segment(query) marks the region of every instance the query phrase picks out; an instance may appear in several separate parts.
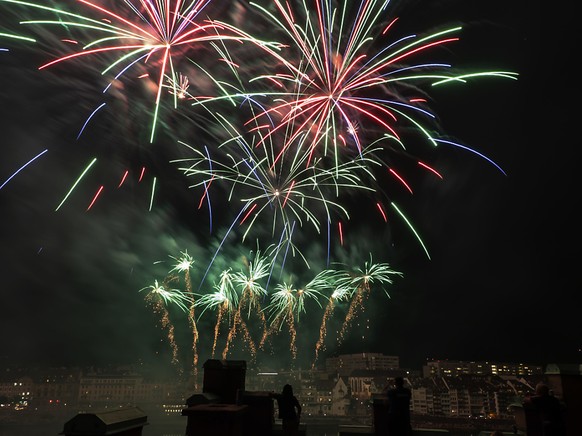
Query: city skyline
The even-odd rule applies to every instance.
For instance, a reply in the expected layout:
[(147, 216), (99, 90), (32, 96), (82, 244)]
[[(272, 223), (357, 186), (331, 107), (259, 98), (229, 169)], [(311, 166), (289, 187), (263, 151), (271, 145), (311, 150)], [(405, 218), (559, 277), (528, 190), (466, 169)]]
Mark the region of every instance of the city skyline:
[[(469, 426), (477, 428), (497, 426), (506, 428), (519, 421), (514, 418), (515, 411), (509, 406), (532, 392), (534, 385), (545, 376), (542, 368), (523, 365), (503, 365), (499, 363), (436, 362), (422, 374), (394, 368), (397, 363), (393, 356), (360, 355), (342, 355), (339, 360), (329, 359), (325, 369), (296, 371), (256, 372), (237, 361), (215, 362), (205, 367), (204, 381), (196, 389), (179, 379), (153, 377), (142, 368), (132, 370), (128, 367), (82, 370), (61, 368), (41, 370), (33, 373), (6, 373), (0, 380), (0, 395), (4, 398), (3, 419), (6, 424), (22, 424), (23, 419), (32, 424), (38, 419), (46, 425), (62, 425), (74, 412), (99, 414), (126, 407), (147, 417), (149, 423), (167, 430), (172, 418), (179, 418), (174, 424), (185, 425), (182, 410), (215, 401), (230, 404), (237, 397), (237, 404), (267, 407), (268, 392), (277, 392), (284, 383), (291, 383), (302, 404), (302, 423), (318, 435), (319, 426), (326, 425), (335, 428), (341, 424), (371, 426), (375, 418), (377, 400), (382, 398), (382, 390), (398, 376), (403, 376), (412, 392), (411, 409), (414, 425), (425, 428), (445, 428), (449, 430)], [(219, 377), (225, 369), (231, 382), (225, 386)]]
[[(289, 258), (290, 275), (272, 276), (272, 284), (294, 280), (298, 289), (329, 267), (354, 271), (370, 262), (386, 263), (397, 273), (390, 284), (375, 284), (364, 311), (355, 318), (342, 344), (329, 342), (319, 351), (322, 357), (362, 350), (400, 356), (405, 366), (417, 367), (425, 358), (540, 363), (580, 362), (580, 321), (574, 303), (576, 259), (563, 249), (570, 244), (574, 251), (580, 236), (578, 199), (566, 199), (575, 182), (575, 159), (568, 158), (568, 130), (570, 114), (551, 110), (560, 106), (538, 90), (540, 80), (552, 67), (538, 65), (537, 45), (542, 41), (540, 8), (522, 2), (480, 2), (471, 6), (445, 1), (426, 11), (414, 10), (414, 3), (399, 2), (400, 22), (420, 33), (431, 27), (462, 23), (461, 43), (445, 50), (454, 61), (471, 71), (494, 69), (518, 72), (518, 80), (480, 79), (461, 87), (431, 90), (431, 104), (445, 134), (482, 151), (506, 172), (467, 151), (440, 146), (438, 152), (423, 156), (446, 177), (441, 180), (412, 176), (413, 196), (382, 175), (380, 191), (391, 190), (422, 235), (423, 247), (404, 222), (391, 215), (388, 225), (378, 218), (372, 202), (361, 202), (358, 196), (345, 200), (353, 217), (344, 223), (345, 246), (334, 240), (335, 264), (326, 264), (325, 226), (322, 236), (307, 230), (308, 223), (293, 237), (311, 266), (303, 267), (299, 256)], [(172, 367), (172, 349), (161, 320), (144, 299), (145, 291), (156, 279), (162, 284), (182, 253), (192, 256), (191, 283), (194, 292), (209, 293), (219, 274), (206, 278), (208, 263), (222, 239), (216, 232), (210, 235), (208, 212), (199, 211), (200, 195), (189, 188), (190, 179), (173, 173), (169, 160), (183, 155), (172, 134), (165, 134), (161, 122), (157, 131), (160, 139), (148, 145), (151, 124), (139, 118), (147, 106), (141, 106), (129, 117), (120, 116), (123, 99), (107, 101), (115, 110), (105, 113), (101, 130), (95, 131), (91, 122), (77, 141), (96, 85), (77, 70), (66, 83), (55, 72), (35, 69), (51, 57), (51, 46), (31, 47), (0, 38), (1, 110), (4, 145), (0, 162), (0, 205), (2, 212), (0, 263), (4, 275), (5, 311), (0, 355), (17, 362), (35, 361), (59, 364), (123, 362), (141, 358)], [(149, 184), (104, 192), (91, 210), (85, 210), (95, 191), (90, 186), (55, 211), (95, 149), (107, 167), (97, 169), (103, 180), (137, 157), (148, 163), (159, 184), (155, 207), (150, 209)], [(313, 362), (324, 309), (310, 303), (296, 330), (298, 365)], [(214, 263), (218, 271), (231, 267), (235, 272), (252, 262), (253, 241), (241, 247), (227, 241)], [(183, 313), (172, 310), (180, 363), (186, 372), (192, 359), (191, 327)], [(198, 361), (210, 358), (217, 314), (210, 310), (198, 319)], [(266, 363), (293, 360), (289, 334), (259, 357)], [(14, 29), (22, 12), (0, 2), (1, 9), (11, 11), (0, 19), (0, 31)], [(46, 148), (48, 153), (10, 180), (13, 171)], [(224, 228), (231, 222), (227, 209), (216, 209), (214, 220)], [(166, 122), (180, 126), (176, 136), (194, 129), (179, 116)], [(228, 358), (249, 360), (249, 349), (233, 348)], [(341, 327), (341, 316), (328, 326), (333, 337)], [(184, 286), (184, 273), (176, 270), (176, 287)], [(235, 21), (237, 11), (214, 10)], [(136, 132), (140, 145), (135, 146), (126, 132)], [(338, 309), (338, 316), (347, 313), (347, 303)], [(548, 122), (539, 121), (540, 108)], [(211, 134), (204, 144), (212, 148)]]

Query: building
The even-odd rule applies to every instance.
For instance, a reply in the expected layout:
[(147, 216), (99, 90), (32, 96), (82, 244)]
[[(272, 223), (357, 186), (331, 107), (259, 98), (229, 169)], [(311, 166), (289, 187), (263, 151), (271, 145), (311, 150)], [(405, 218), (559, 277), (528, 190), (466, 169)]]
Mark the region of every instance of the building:
[(450, 360), (429, 360), (423, 368), (423, 377), (457, 377), (461, 375), (480, 375), (484, 376), (488, 375), (511, 376), (529, 376), (542, 375), (544, 371), (543, 366), (537, 365), (531, 365), (519, 363), (475, 362), (458, 361)]
[(326, 358), (325, 363), (325, 371), (329, 373), (336, 373), (340, 376), (349, 376), (353, 370), (388, 370), (399, 369), (399, 356), (389, 356), (378, 353), (358, 353), (356, 354), (347, 354)]

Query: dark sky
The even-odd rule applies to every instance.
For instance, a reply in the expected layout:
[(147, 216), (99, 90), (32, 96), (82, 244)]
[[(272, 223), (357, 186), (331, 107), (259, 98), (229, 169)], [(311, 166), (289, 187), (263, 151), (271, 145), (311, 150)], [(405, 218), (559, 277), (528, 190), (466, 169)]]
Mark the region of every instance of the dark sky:
[[(337, 259), (362, 267), (372, 252), (376, 262), (385, 262), (401, 274), (388, 289), (390, 300), (380, 289), (374, 292), (365, 311), (340, 347), (329, 343), (324, 353), (380, 352), (401, 357), (402, 365), (418, 369), (427, 358), (537, 363), (579, 363), (582, 325), (577, 303), (579, 290), (580, 196), (576, 194), (577, 137), (573, 112), (566, 104), (574, 85), (560, 65), (567, 65), (551, 47), (562, 47), (568, 40), (567, 25), (557, 34), (556, 12), (545, 14), (535, 1), (452, 1), (431, 2), (431, 7), (420, 8), (420, 2), (402, 2), (401, 20), (417, 32), (449, 22), (465, 25), (461, 43), (451, 50), (453, 61), (470, 70), (500, 69), (519, 72), (519, 81), (482, 78), (460, 88), (444, 87), (430, 92), (444, 133), (482, 151), (504, 169), (506, 176), (484, 160), (462, 150), (441, 147), (427, 158), (445, 176), (444, 180), (414, 179), (414, 195), (398, 197), (428, 246), (430, 261), (408, 228), (395, 219), (387, 226), (378, 226), (369, 206), (359, 206), (347, 228), (345, 254), (336, 249)], [(193, 286), (196, 290), (220, 238), (209, 234), (208, 213), (196, 210), (199, 198), (168, 161), (184, 152), (175, 139), (195, 140), (199, 127), (176, 116), (173, 134), (160, 133), (157, 143), (147, 144), (148, 114), (137, 105), (123, 113), (123, 100), (112, 98), (109, 110), (76, 141), (77, 134), (98, 99), (99, 88), (84, 71), (36, 71), (36, 67), (51, 57), (50, 44), (31, 47), (0, 38), (0, 118), (2, 125), (0, 188), (0, 269), (2, 273), (1, 362), (63, 364), (98, 364), (144, 360), (170, 365), (169, 347), (155, 314), (145, 303), (142, 289), (163, 278), (184, 250), (194, 257)], [(323, 310), (315, 306), (303, 315), (297, 331), (300, 361), (310, 361)], [(308, 233), (296, 237), (312, 268), (306, 272), (295, 266), (295, 280), (303, 283), (324, 267), (323, 238), (313, 240)], [(110, 182), (129, 164), (135, 173), (143, 162), (160, 179), (154, 208), (148, 209), (152, 178), (114, 190)], [(215, 265), (241, 269), (240, 258), (250, 250), (228, 242)], [(93, 173), (57, 212), (57, 206), (93, 156), (99, 157)], [(214, 317), (209, 315), (200, 319), (200, 359), (208, 358)], [(189, 332), (186, 317), (173, 313), (180, 350), (189, 350)], [(22, 9), (0, 14), (0, 31), (14, 29)], [(264, 364), (289, 360), (284, 349), (262, 357)], [(97, 187), (109, 183), (94, 209), (85, 210)], [(14, 171), (46, 148), (44, 155), (5, 184)], [(215, 210), (215, 221), (225, 223), (231, 210)], [(140, 88), (124, 90), (129, 93), (146, 92)], [(235, 350), (230, 358), (246, 358)]]

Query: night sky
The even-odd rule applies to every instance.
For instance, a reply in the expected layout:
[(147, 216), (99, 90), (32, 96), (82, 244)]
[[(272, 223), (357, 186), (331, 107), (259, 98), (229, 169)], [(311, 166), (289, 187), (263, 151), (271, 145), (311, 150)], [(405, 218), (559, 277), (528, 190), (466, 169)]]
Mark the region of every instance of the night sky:
[[(345, 247), (333, 243), (334, 259), (355, 268), (372, 258), (403, 274), (385, 289), (373, 289), (371, 298), (340, 347), (329, 342), (323, 355), (368, 351), (401, 356), (401, 366), (419, 368), (427, 358), (533, 363), (580, 363), (582, 342), (579, 298), (580, 196), (576, 194), (578, 144), (574, 111), (565, 105), (574, 86), (558, 50), (570, 39), (565, 20), (529, 1), (444, 1), (399, 3), (400, 20), (414, 33), (450, 23), (464, 25), (460, 43), (446, 50), (453, 63), (471, 71), (494, 69), (519, 72), (519, 81), (483, 78), (459, 87), (453, 86), (431, 89), (431, 106), (445, 134), (482, 152), (505, 170), (506, 176), (485, 160), (465, 151), (444, 146), (421, 156), (445, 176), (443, 180), (413, 176), (414, 195), (389, 182), (380, 189), (402, 191), (394, 195), (421, 234), (430, 254), (430, 260), (409, 229), (392, 215), (387, 225), (379, 220), (368, 200), (355, 196), (347, 200), (353, 212), (345, 227)], [(171, 353), (158, 318), (145, 303), (143, 288), (163, 280), (182, 251), (193, 257), (192, 288), (202, 293), (209, 289), (212, 276), (199, 285), (220, 238), (215, 236), (233, 220), (232, 210), (215, 208), (213, 235), (209, 233), (208, 210), (197, 208), (201, 192), (188, 189), (189, 182), (169, 161), (187, 153), (176, 141), (204, 137), (210, 147), (213, 137), (202, 130), (203, 121), (190, 121), (179, 113), (165, 120), (155, 143), (148, 144), (150, 110), (145, 87), (126, 88), (108, 98), (108, 107), (76, 138), (88, 115), (103, 99), (93, 69), (81, 63), (66, 71), (61, 67), (40, 71), (36, 68), (59, 53), (51, 53), (51, 35), (44, 29), (36, 46), (0, 38), (0, 120), (2, 127), (0, 174), (2, 305), (0, 363), (63, 365), (125, 363), (141, 360), (170, 367)], [(325, 267), (326, 238), (299, 228), (295, 241), (309, 260), (310, 271), (296, 258), (288, 262), (298, 287)], [(298, 363), (310, 363), (323, 309), (309, 306), (297, 329)], [(242, 268), (241, 256), (248, 256), (255, 244), (242, 245), (228, 240), (216, 261), (216, 267)], [(198, 321), (200, 362), (209, 358), (215, 315), (207, 313)], [(260, 365), (286, 366), (290, 363), (288, 340), (283, 331), (273, 352), (261, 356)], [(190, 332), (185, 315), (172, 311), (182, 361), (189, 361)], [(31, 12), (0, 3), (0, 33), (19, 28), (17, 22)], [(128, 164), (135, 175), (143, 163), (149, 167), (146, 182), (114, 186)], [(99, 158), (94, 170), (57, 212), (57, 207), (92, 157)], [(86, 210), (99, 184), (108, 184), (95, 206)], [(151, 174), (157, 177), (158, 194), (150, 211)], [(9, 180), (19, 167), (46, 149), (43, 156)], [(246, 353), (235, 348), (229, 358), (246, 359)], [(236, 17), (235, 12), (220, 10), (228, 17)], [(554, 24), (542, 28), (542, 20)]]

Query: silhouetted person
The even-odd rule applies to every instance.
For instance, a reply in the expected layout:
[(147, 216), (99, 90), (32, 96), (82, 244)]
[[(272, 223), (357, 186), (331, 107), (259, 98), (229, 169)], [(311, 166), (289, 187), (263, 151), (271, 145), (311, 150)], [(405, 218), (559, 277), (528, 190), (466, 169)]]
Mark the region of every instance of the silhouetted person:
[(412, 434), (411, 422), (410, 421), (410, 412), (411, 390), (408, 388), (404, 387), (404, 379), (401, 377), (396, 377), (394, 381), (394, 388), (387, 390), (388, 416), (388, 436), (408, 436)]
[(550, 394), (549, 386), (541, 382), (536, 385), (536, 391), (534, 396), (525, 399), (525, 403), (532, 407), (536, 411), (543, 436), (566, 436), (566, 431), (563, 416), (564, 407), (558, 398)]
[(292, 386), (289, 384), (285, 384), (281, 394), (272, 394), (277, 401), (278, 405), (278, 416), (282, 421), (282, 434), (285, 436), (297, 436), (299, 433), (299, 427), (301, 411), (301, 406), (295, 395), (294, 397)]

